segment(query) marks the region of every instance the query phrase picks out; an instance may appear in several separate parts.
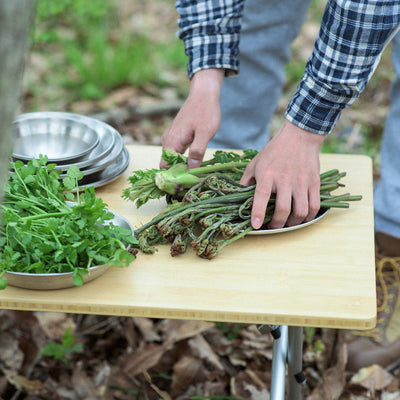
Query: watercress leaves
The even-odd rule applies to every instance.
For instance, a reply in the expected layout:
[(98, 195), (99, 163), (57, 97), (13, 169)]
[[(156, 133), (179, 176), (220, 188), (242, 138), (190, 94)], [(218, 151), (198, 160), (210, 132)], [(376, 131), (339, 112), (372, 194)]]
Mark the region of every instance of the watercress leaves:
[[(24, 164), (20, 160), (9, 164), (13, 173), (6, 185), (2, 208), (2, 224), (0, 228), (0, 289), (6, 287), (6, 279), (3, 275), (5, 271), (36, 273), (51, 273), (72, 272), (75, 285), (83, 285), (83, 276), (88, 273), (90, 267), (97, 265), (108, 264), (123, 267), (127, 266), (134, 260), (134, 256), (127, 250), (126, 246), (137, 242), (131, 231), (115, 225), (111, 222), (115, 215), (107, 210), (107, 206), (101, 199), (96, 197), (93, 187), (87, 188), (82, 194), (77, 183), (84, 175), (75, 165), (68, 169), (66, 179), (60, 180), (60, 170), (55, 170), (55, 164), (47, 164), (48, 159), (45, 155)], [(76, 200), (67, 204), (67, 200)], [(76, 191), (76, 195), (70, 192)]]

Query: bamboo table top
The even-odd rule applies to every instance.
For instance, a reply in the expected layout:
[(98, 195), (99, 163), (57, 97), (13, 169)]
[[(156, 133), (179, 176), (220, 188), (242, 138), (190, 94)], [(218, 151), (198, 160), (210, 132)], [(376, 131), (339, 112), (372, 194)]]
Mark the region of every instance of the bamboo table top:
[[(200, 259), (190, 249), (183, 255), (171, 258), (168, 245), (158, 246), (158, 252), (153, 255), (138, 254), (137, 259), (127, 268), (111, 267), (105, 274), (81, 287), (45, 291), (21, 289), (10, 286), (0, 292), (0, 308), (5, 309), (164, 318), (187, 319), (266, 324), (339, 328), (367, 329), (375, 326), (376, 308), (373, 218), (372, 169), (371, 159), (365, 156), (321, 154), (321, 172), (334, 168), (347, 172), (347, 176), (341, 180), (346, 186), (342, 191), (363, 195), (363, 200), (351, 203), (349, 209), (332, 209), (319, 221), (301, 229), (271, 235), (248, 236), (226, 247), (212, 260)], [(135, 228), (149, 220), (166, 205), (162, 200), (152, 201), (137, 209), (135, 205), (121, 197), (123, 188), (128, 186), (127, 178), (133, 170), (158, 167), (162, 148), (155, 146), (129, 145), (130, 166), (117, 180), (96, 189), (96, 194), (108, 204), (109, 208), (127, 218)]]

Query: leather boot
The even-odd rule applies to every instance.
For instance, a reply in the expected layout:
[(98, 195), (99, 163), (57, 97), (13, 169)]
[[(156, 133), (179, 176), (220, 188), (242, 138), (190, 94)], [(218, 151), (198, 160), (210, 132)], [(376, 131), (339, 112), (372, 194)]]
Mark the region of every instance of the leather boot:
[(350, 371), (355, 372), (362, 368), (373, 364), (377, 364), (384, 368), (387, 368), (394, 364), (400, 363), (400, 239), (381, 232), (376, 232), (376, 275), (377, 297), (377, 323), (375, 328), (367, 331), (343, 331), (339, 332), (339, 338), (347, 343), (348, 358), (347, 369)]

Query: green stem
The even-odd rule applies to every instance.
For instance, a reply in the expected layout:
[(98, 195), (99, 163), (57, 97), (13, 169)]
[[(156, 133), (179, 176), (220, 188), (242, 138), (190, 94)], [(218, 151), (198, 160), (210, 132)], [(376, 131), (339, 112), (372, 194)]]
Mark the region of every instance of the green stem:
[(144, 225), (139, 228), (135, 230), (135, 234), (139, 234), (151, 226), (159, 222), (164, 219), (172, 216), (179, 212), (186, 210), (191, 207), (195, 207), (196, 208), (200, 205), (205, 205), (219, 203), (223, 204), (226, 203), (231, 203), (235, 201), (244, 200), (249, 197), (249, 193), (244, 193), (246, 194), (240, 193), (236, 193), (228, 195), (200, 201), (193, 203), (189, 203), (179, 207), (179, 203), (173, 203), (174, 209), (168, 212), (162, 213), (153, 218), (153, 219)]
[(339, 173), (339, 170), (337, 169), (332, 169), (320, 174), (320, 180), (322, 181), (327, 179)]
[(220, 164), (216, 164), (190, 169), (189, 171), (192, 175), (199, 176), (207, 174), (211, 174), (215, 172), (219, 172), (227, 170), (237, 169), (245, 167), (248, 165), (248, 162), (240, 161), (242, 162), (231, 162)]
[(47, 218), (56, 217), (70, 214), (73, 212), (71, 211), (65, 211), (63, 212), (57, 212), (41, 214), (34, 215), (21, 218), (22, 221), (29, 221), (42, 219)]
[(346, 200), (349, 201), (360, 201), (362, 199), (362, 195), (350, 195), (352, 196), (348, 196)]
[(218, 247), (218, 251), (222, 250), (224, 247), (241, 238), (248, 234), (249, 232), (253, 230), (253, 227), (251, 226), (249, 227), (240, 233), (229, 239), (223, 241), (223, 243)]
[(324, 183), (320, 185), (320, 192), (329, 192), (338, 188), (338, 184), (336, 183), (330, 183), (326, 184)]
[(324, 208), (349, 208), (349, 204), (344, 202), (333, 202), (326, 200), (328, 201), (322, 201), (320, 202), (320, 206)]
[(345, 193), (345, 194), (334, 196), (333, 196), (329, 194), (321, 194), (320, 197), (321, 201), (335, 201), (333, 202), (342, 201), (347, 201), (350, 195), (349, 193)]

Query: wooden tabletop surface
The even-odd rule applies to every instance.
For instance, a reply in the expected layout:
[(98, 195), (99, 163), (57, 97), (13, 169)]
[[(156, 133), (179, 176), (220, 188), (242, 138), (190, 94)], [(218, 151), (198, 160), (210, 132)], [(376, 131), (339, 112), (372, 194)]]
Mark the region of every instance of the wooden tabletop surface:
[[(367, 329), (375, 326), (376, 308), (373, 219), (372, 176), (372, 160), (366, 156), (322, 154), (321, 159), (321, 172), (334, 168), (347, 172), (347, 176), (341, 180), (347, 187), (339, 190), (363, 195), (362, 201), (352, 202), (349, 209), (332, 209), (316, 223), (300, 229), (272, 235), (248, 236), (225, 248), (212, 260), (201, 259), (190, 250), (177, 257), (170, 257), (168, 245), (159, 246), (159, 251), (153, 255), (140, 254), (128, 268), (111, 267), (104, 275), (80, 287), (46, 291), (21, 289), (10, 286), (0, 292), (0, 308), (6, 309), (167, 318), (321, 327)], [(129, 145), (130, 166), (117, 180), (96, 189), (97, 196), (102, 197), (111, 209), (128, 219), (135, 228), (149, 220), (165, 206), (164, 201), (152, 201), (139, 209), (131, 202), (121, 198), (122, 190), (129, 185), (127, 179), (133, 170), (158, 167), (161, 151), (159, 146)]]

